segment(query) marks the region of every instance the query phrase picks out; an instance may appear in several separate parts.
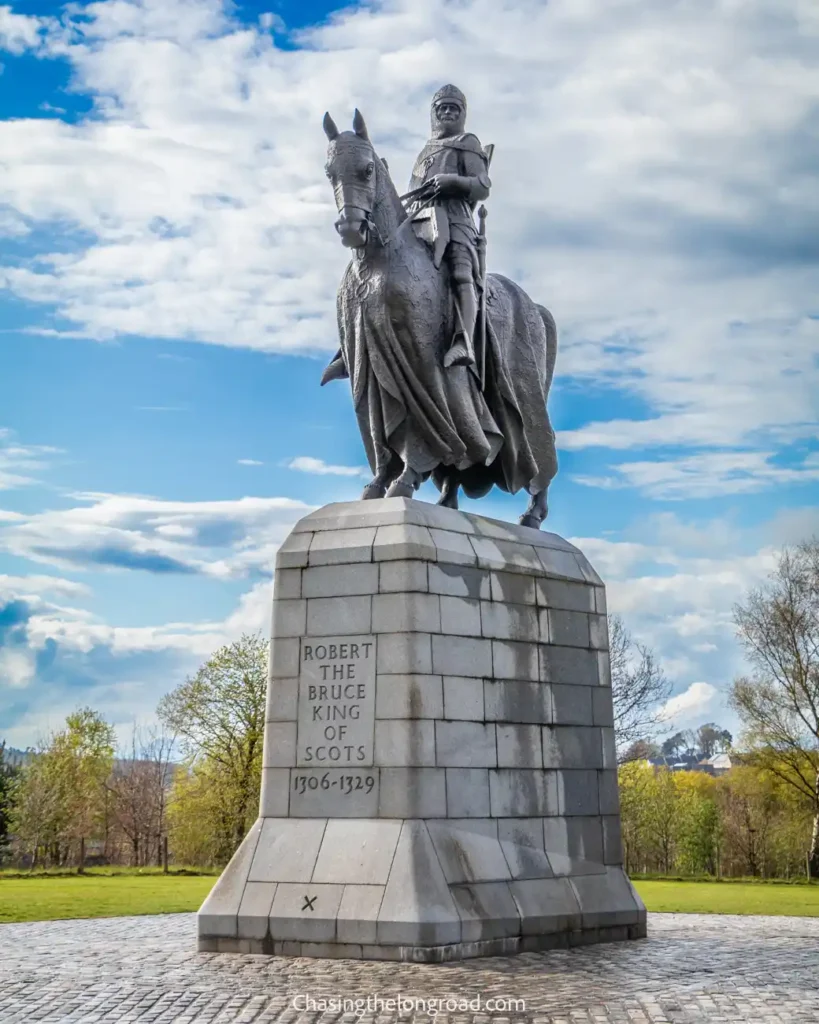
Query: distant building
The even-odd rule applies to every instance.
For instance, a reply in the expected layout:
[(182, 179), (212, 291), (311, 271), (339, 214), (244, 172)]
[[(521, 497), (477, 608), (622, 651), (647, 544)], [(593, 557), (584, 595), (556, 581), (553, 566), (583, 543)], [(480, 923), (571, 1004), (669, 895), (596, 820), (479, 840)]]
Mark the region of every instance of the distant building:
[(720, 753), (710, 758), (701, 760), (696, 764), (695, 769), (715, 776), (721, 776), (730, 770), (733, 765), (731, 755), (727, 753)]

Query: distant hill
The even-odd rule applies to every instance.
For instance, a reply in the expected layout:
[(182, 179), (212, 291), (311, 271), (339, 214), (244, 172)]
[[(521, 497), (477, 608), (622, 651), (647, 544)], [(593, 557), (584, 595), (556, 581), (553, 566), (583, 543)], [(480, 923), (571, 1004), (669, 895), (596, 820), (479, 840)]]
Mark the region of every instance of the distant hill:
[(33, 755), (33, 751), (22, 751), (15, 748), (6, 746), (4, 749), (3, 758), (4, 762), (14, 767), (20, 767), (24, 765), (30, 760)]

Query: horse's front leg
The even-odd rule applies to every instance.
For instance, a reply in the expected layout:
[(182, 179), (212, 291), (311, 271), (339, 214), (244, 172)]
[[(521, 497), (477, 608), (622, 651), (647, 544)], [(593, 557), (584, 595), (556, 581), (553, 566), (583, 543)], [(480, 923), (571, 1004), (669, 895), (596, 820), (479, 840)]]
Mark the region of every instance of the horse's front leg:
[(547, 517), (548, 513), (547, 494), (548, 488), (545, 488), (531, 496), (529, 504), (525, 513), (521, 516), (519, 521), (521, 525), (531, 527), (536, 529), (540, 529), (542, 523)]
[(362, 500), (380, 499), (386, 496), (388, 488), (401, 472), (403, 467), (403, 462), (397, 455), (393, 454), (391, 459), (379, 469), (373, 479), (365, 487), (362, 493)]
[(394, 497), (413, 498), (416, 490), (418, 489), (423, 481), (423, 477), (421, 473), (415, 470), (407, 464), (401, 473), (390, 486), (387, 492), (387, 497)]

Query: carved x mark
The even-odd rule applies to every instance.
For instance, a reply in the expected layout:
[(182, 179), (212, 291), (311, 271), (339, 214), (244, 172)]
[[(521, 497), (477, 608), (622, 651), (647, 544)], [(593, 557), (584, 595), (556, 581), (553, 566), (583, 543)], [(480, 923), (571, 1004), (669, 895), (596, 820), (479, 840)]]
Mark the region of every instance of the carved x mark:
[(317, 900), (317, 896), (309, 897), (305, 895), (303, 898), (304, 899), (304, 903), (301, 909), (303, 911), (307, 910), (314, 911), (314, 904)]

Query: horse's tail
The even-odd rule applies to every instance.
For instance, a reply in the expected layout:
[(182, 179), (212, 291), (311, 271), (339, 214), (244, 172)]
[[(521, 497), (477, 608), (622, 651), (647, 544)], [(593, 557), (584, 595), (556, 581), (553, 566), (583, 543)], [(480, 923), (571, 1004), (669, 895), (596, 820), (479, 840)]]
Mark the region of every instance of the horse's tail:
[(536, 303), (536, 307), (543, 321), (546, 334), (547, 355), (546, 374), (546, 388), (547, 392), (551, 385), (556, 361), (558, 339), (556, 324), (554, 318), (548, 309)]

